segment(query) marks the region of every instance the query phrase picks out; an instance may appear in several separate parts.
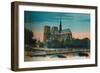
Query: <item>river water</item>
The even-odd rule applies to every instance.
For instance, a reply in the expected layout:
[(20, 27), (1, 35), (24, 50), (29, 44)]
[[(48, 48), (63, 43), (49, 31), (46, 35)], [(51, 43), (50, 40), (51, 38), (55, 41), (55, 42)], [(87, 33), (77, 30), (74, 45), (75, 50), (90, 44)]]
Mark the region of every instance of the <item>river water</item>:
[(82, 59), (89, 59), (90, 57), (90, 52), (86, 52), (85, 54), (74, 53), (66, 54), (57, 54), (53, 55), (39, 56), (35, 56), (29, 57), (31, 56), (25, 56), (24, 61), (47, 61), (60, 60), (69, 60)]

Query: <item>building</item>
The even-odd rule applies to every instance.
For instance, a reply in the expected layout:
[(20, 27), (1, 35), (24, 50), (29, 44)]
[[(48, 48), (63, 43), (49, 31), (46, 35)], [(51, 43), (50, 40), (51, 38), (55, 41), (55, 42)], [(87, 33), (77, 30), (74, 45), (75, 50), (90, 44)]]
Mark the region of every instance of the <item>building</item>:
[(62, 31), (62, 23), (60, 18), (60, 20), (59, 31), (60, 34)]
[(58, 31), (58, 27), (54, 26), (51, 28), (51, 35), (53, 35), (59, 33)]
[(50, 26), (45, 26), (44, 29), (44, 42), (45, 42), (50, 38), (51, 34)]
[[(55, 26), (49, 27), (51, 26), (45, 26), (44, 29), (44, 41), (46, 45), (48, 45), (53, 44), (54, 46), (54, 40), (60, 41), (65, 40), (72, 40), (72, 33), (70, 29), (71, 28), (63, 29), (62, 27), (62, 23), (60, 19), (60, 23), (59, 26)], [(48, 42), (52, 42), (48, 44), (47, 44)], [(59, 28), (59, 29), (58, 30), (58, 28)], [(57, 45), (57, 44), (56, 43), (56, 45)], [(60, 44), (59, 43), (59, 45), (60, 45)]]

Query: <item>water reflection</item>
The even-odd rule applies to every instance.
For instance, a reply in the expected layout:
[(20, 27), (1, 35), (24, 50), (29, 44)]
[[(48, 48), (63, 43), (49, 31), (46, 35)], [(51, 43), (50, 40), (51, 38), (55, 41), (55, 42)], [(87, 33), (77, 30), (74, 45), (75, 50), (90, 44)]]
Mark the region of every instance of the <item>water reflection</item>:
[(50, 55), (50, 58), (65, 58), (67, 57), (61, 54), (57, 54), (55, 55)]
[(77, 53), (63, 54), (57, 54), (51, 55), (37, 56), (25, 56), (25, 61), (47, 61), (60, 60), (68, 60), (81, 59), (85, 59), (90, 58), (90, 53), (88, 52), (86, 53)]

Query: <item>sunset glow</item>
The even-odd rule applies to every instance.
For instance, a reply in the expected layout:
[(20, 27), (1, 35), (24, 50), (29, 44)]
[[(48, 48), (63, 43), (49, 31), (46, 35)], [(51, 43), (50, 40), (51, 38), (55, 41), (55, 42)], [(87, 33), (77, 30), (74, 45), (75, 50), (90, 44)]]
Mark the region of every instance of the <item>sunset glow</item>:
[[(90, 33), (88, 32), (73, 32), (72, 34), (73, 38), (80, 39), (86, 38), (90, 38)], [(43, 41), (43, 36), (44, 38), (43, 32), (35, 32), (34, 34), (34, 38), (36, 38), (36, 39), (41, 41), (42, 43)]]
[(33, 38), (34, 38), (41, 41), (42, 43), (44, 40), (44, 26), (46, 25), (51, 26), (49, 27), (55, 26), (59, 27), (60, 22), (59, 18), (61, 17), (62, 27), (62, 29), (65, 29), (70, 28), (72, 33), (72, 37), (76, 39), (90, 38), (90, 16), (89, 14), (81, 13), (69, 13), (65, 12), (67, 13), (53, 12), (47, 12), (31, 11), (25, 11), (25, 27), (28, 28), (28, 29), (33, 31), (33, 36), (34, 34)]

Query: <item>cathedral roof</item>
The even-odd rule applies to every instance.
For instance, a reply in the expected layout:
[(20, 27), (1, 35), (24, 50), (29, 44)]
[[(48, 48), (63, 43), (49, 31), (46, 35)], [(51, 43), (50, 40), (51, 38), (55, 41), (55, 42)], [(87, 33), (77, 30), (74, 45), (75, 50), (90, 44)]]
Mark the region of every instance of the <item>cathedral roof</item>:
[(62, 33), (71, 33), (71, 32), (70, 28), (66, 28), (68, 29), (64, 29), (63, 28)]

